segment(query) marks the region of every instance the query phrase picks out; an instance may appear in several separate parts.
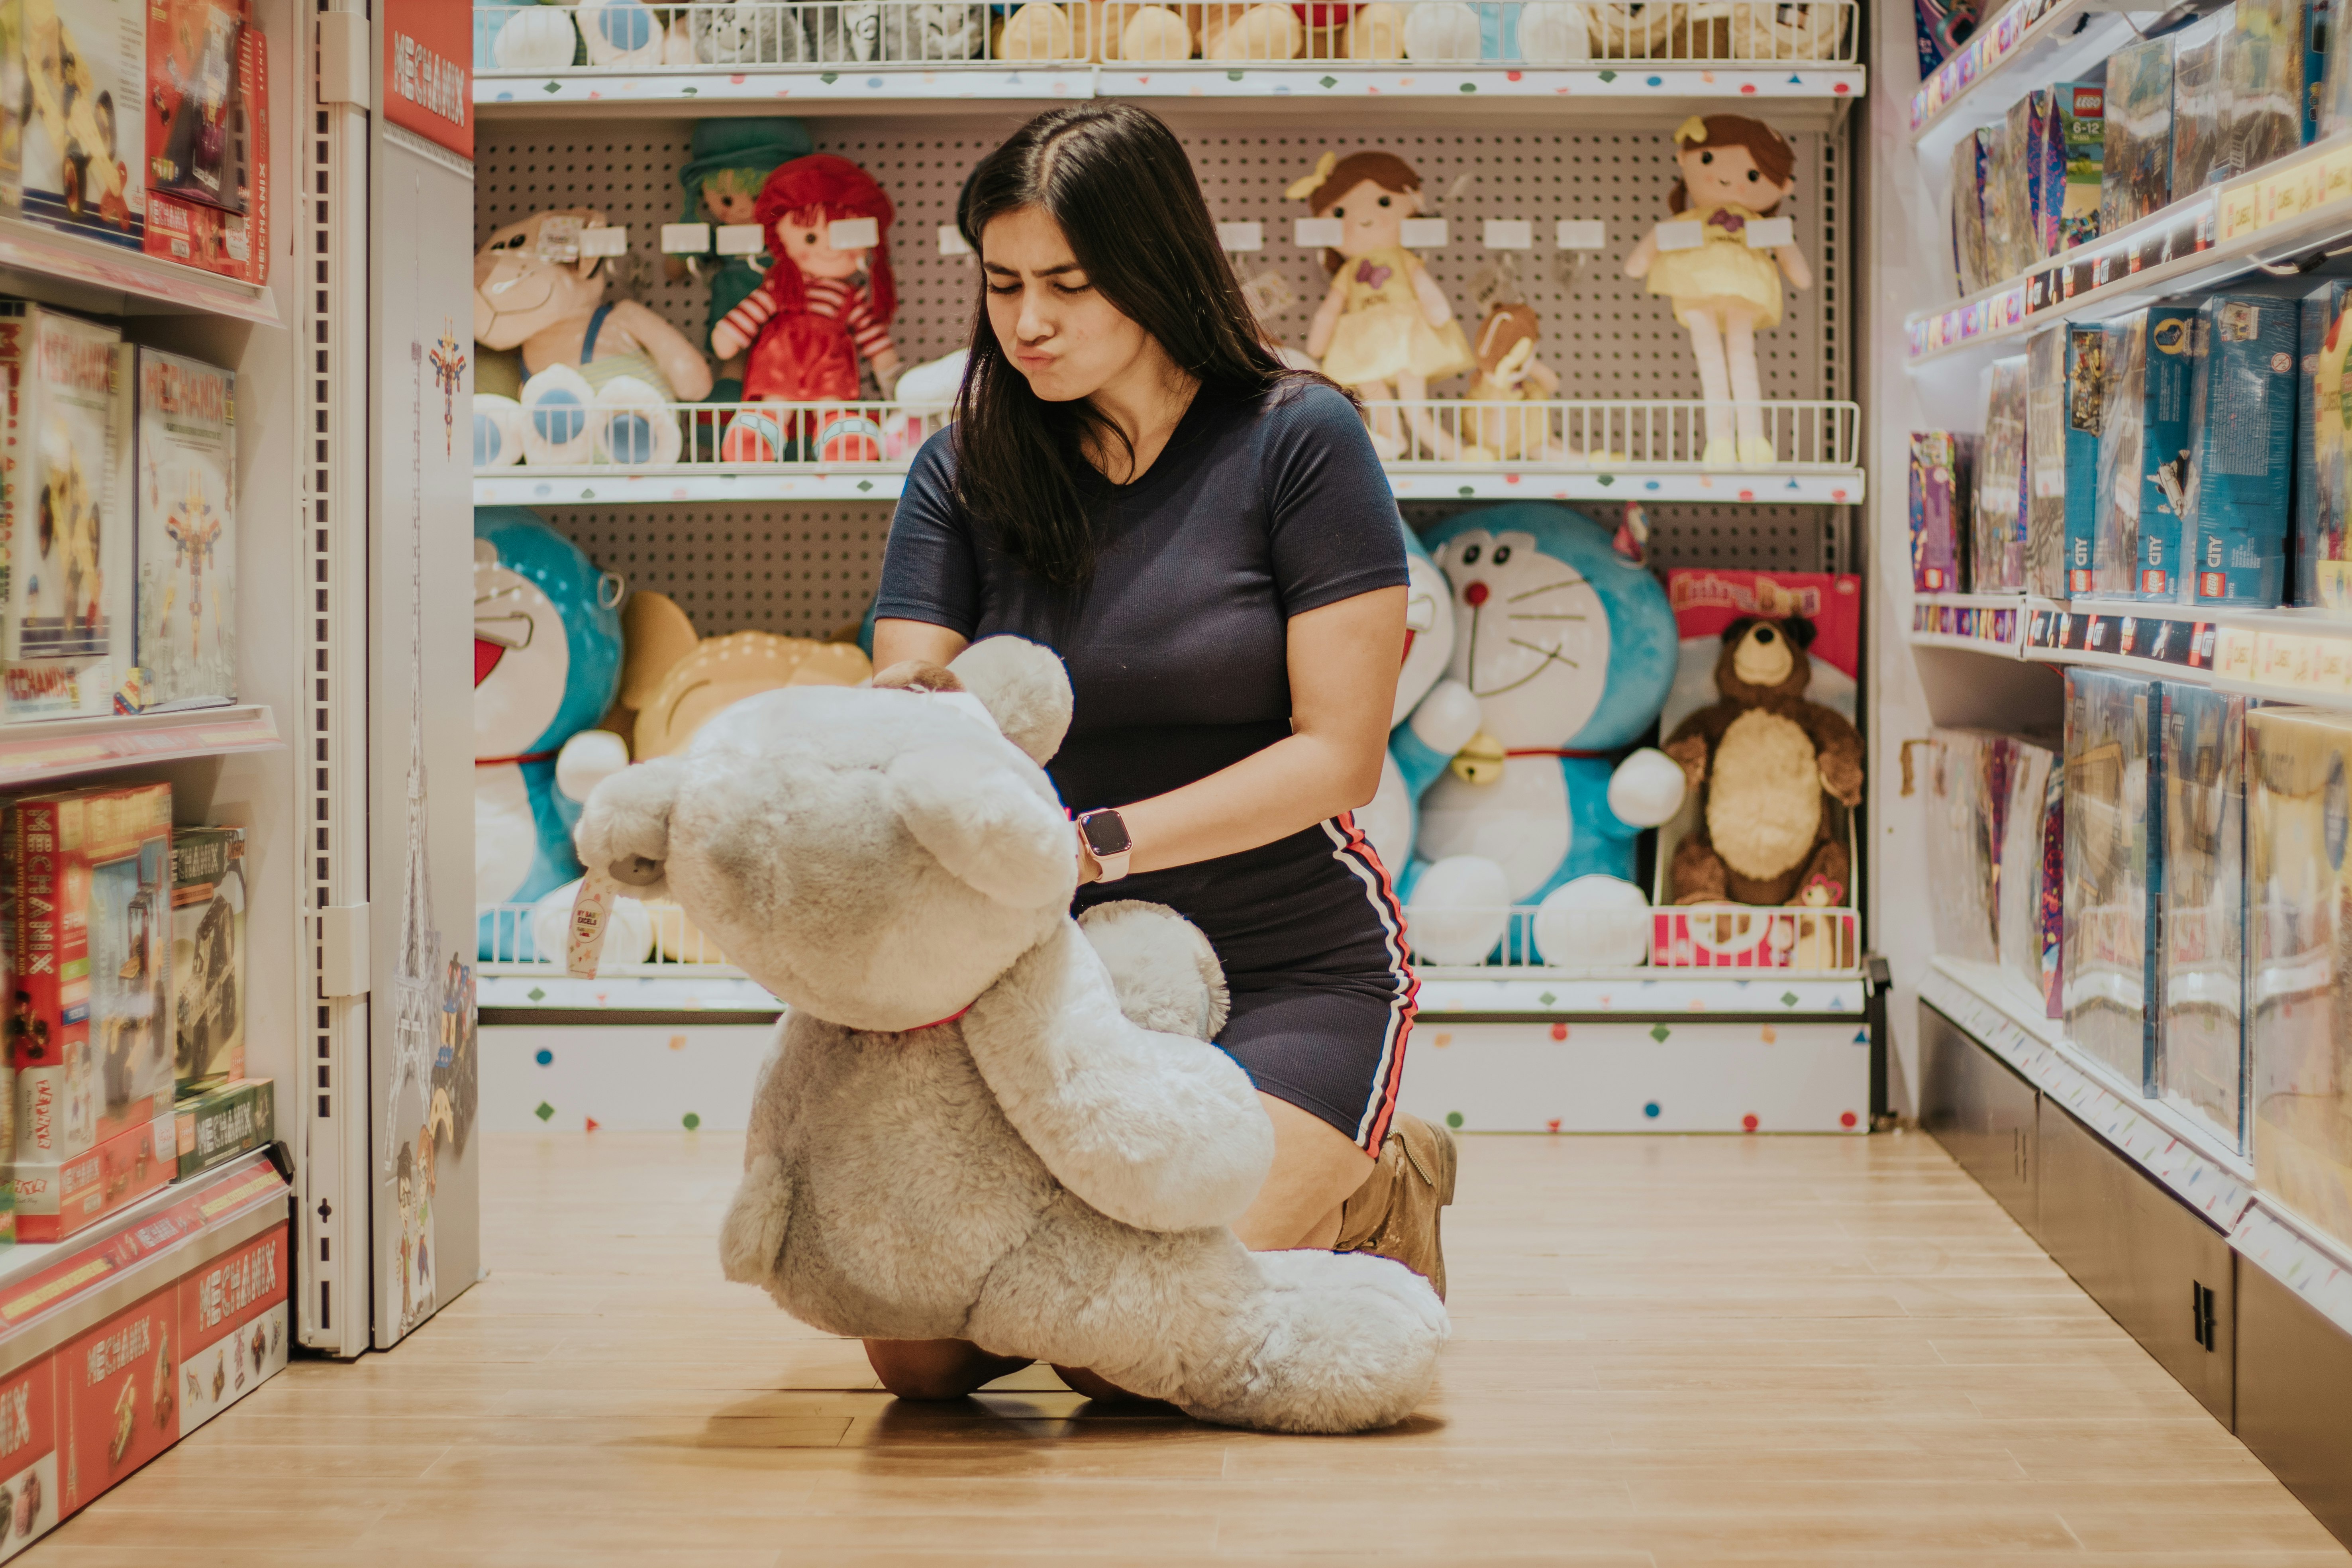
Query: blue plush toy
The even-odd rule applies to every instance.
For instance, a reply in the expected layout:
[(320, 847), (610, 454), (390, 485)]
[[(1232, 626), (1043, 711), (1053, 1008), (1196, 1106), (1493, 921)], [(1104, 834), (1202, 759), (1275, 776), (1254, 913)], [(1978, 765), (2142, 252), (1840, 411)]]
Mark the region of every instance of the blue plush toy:
[(1519, 502), (1460, 513), (1431, 531), (1427, 541), (1452, 589), (1454, 632), (1449, 673), (1476, 698), (1483, 729), (1423, 801), (1417, 865), (1408, 889), (1416, 949), (1431, 963), (1476, 963), (1504, 937), (1504, 907), (1543, 906), (1532, 934), (1552, 962), (1641, 963), (1645, 900), (1633, 881), (1637, 834), (1669, 820), (1681, 807), (1686, 787), (1682, 769), (1652, 746), (1621, 756), (1654, 726), (1676, 673), (1677, 626), (1658, 580), (1615, 548), (1611, 531), (1574, 510), (1548, 502)]
[(1479, 728), (1479, 704), (1460, 681), (1444, 677), (1455, 640), (1453, 596), (1445, 577), (1409, 527), (1404, 531), (1410, 577), (1406, 645), (1391, 714), (1391, 731), (1378, 793), (1373, 801), (1356, 814), (1357, 822), (1381, 861), (1399, 880), (1401, 894), (1409, 887), (1419, 802)]
[(579, 549), (525, 509), (485, 507), (475, 511), (475, 793), (479, 956), (487, 961), (532, 958), (530, 921), (513, 910), (499, 916), (488, 906), (529, 904), (582, 874), (570, 837), (586, 796), (596, 784), (628, 762), (621, 737), (592, 728), (614, 701), (621, 669), (620, 578), (599, 571)]

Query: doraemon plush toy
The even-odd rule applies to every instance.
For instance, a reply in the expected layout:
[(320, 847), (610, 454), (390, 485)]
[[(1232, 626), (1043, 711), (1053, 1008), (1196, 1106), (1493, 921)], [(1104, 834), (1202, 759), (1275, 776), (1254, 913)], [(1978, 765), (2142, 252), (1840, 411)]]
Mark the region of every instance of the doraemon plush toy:
[[(525, 509), (483, 508), (475, 510), (475, 784), (478, 905), (527, 905), (583, 873), (572, 847), (572, 830), (593, 787), (629, 761), (621, 737), (592, 728), (614, 700), (621, 668), (620, 579), (598, 571), (580, 550)], [(520, 960), (534, 956), (529, 922), (511, 910), (503, 916), (485, 910), (478, 926), (482, 959)]]
[(1358, 824), (1384, 866), (1398, 877), (1410, 877), (1419, 802), (1479, 728), (1479, 702), (1460, 681), (1445, 676), (1455, 639), (1452, 593), (1444, 575), (1416, 535), (1407, 527), (1404, 531), (1410, 577), (1406, 645), (1391, 715), (1391, 731), (1379, 789), (1372, 802), (1357, 813)]
[[(1678, 653), (1677, 626), (1658, 580), (1613, 547), (1611, 531), (1574, 510), (1548, 502), (1519, 502), (1460, 513), (1431, 531), (1427, 541), (1452, 589), (1454, 628), (1449, 672), (1479, 703), (1483, 731), (1423, 800), (1417, 853), (1428, 861), (1408, 892), (1416, 947), (1430, 963), (1479, 962), (1503, 938), (1507, 918), (1496, 905), (1547, 907), (1533, 932), (1539, 949), (1553, 931), (1551, 962), (1567, 962), (1570, 932), (1580, 962), (1641, 963), (1641, 921), (1622, 914), (1646, 902), (1633, 882), (1637, 834), (1671, 819), (1687, 791), (1681, 767), (1653, 747), (1617, 758), (1654, 725), (1674, 679)], [(1598, 923), (1620, 935), (1596, 952), (1589, 913), (1612, 911)]]

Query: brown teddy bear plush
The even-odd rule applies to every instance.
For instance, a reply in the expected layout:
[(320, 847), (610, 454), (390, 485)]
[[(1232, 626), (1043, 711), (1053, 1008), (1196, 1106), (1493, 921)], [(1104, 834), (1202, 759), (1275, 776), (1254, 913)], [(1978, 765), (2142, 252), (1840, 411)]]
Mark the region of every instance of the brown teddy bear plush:
[(1687, 716), (1663, 750), (1682, 766), (1702, 805), (1701, 823), (1682, 841), (1671, 862), (1670, 889), (1676, 904), (1729, 900), (1750, 904), (1831, 906), (1848, 903), (1851, 858), (1823, 795), (1851, 807), (1863, 798), (1862, 738), (1843, 716), (1805, 698), (1811, 672), (1806, 648), (1814, 636), (1811, 621), (1792, 616), (1782, 621), (1742, 617), (1726, 629), (1715, 676), (1721, 700)]

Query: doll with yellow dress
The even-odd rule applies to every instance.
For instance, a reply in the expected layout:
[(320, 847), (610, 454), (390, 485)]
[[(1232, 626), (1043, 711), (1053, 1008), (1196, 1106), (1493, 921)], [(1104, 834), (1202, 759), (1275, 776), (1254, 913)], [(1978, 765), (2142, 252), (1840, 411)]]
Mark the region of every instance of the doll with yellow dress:
[[(1305, 347), (1327, 376), (1374, 405), (1371, 440), (1384, 460), (1406, 457), (1408, 443), (1394, 406), (1377, 406), (1396, 398), (1415, 405), (1428, 398), (1428, 382), (1471, 369), (1476, 363), (1448, 301), (1420, 259), (1402, 246), (1402, 225), (1421, 210), (1423, 184), (1413, 168), (1391, 153), (1367, 150), (1341, 158), (1326, 152), (1313, 173), (1288, 187), (1288, 198), (1308, 202), (1313, 216), (1340, 222), (1341, 241), (1323, 253), (1332, 285), (1310, 325)], [(1408, 407), (1412, 433), (1420, 447), (1440, 460), (1454, 458), (1457, 446), (1423, 406)]]
[(1738, 115), (1691, 116), (1674, 132), (1679, 177), (1667, 201), (1677, 219), (1658, 225), (1626, 258), (1624, 275), (1646, 279), (1647, 291), (1669, 298), (1677, 321), (1690, 332), (1708, 416), (1702, 462), (1710, 467), (1770, 465), (1779, 459), (1765, 429), (1754, 333), (1780, 323), (1783, 309), (1782, 279), (1801, 289), (1811, 288), (1811, 268), (1794, 243), (1758, 244), (1749, 226), (1771, 220), (1794, 189), (1795, 151), (1786, 137), (1759, 121)]

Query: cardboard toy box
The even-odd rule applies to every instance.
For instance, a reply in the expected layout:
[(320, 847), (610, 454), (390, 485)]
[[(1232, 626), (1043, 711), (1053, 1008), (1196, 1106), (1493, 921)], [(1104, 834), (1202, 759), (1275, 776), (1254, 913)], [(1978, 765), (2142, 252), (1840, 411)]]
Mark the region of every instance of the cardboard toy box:
[(236, 700), (235, 627), (236, 545), (236, 378), (231, 371), (142, 346), (129, 351), (136, 395), (135, 439), (136, 677), (125, 684), (122, 706), (141, 710), (182, 709), (228, 704)]
[(0, 892), (5, 892), (14, 992), (6, 1032), (18, 1079), (17, 1155), (21, 1163), (60, 1166), (163, 1116), (168, 1127), (159, 1149), (176, 1143), (169, 1121), (173, 1085), (170, 997), (170, 786), (157, 782), (25, 797), (8, 803), (0, 828)]
[(2120, 674), (2076, 668), (2066, 672), (2063, 821), (2064, 856), (2063, 986), (2067, 1037), (2134, 1092), (2150, 1085), (2154, 1038), (2152, 923), (2161, 898), (2161, 848), (2149, 805), (2161, 784), (2152, 778), (2150, 732), (2160, 700), (2156, 683)]
[[(196, 194), (202, 183), (175, 177), (181, 164), (173, 159), (162, 172), (164, 179), (148, 191), (143, 247), (148, 254), (257, 285), (268, 282), (269, 254), (268, 73), (266, 40), (259, 29), (247, 26), (236, 33), (234, 83), (223, 125), (226, 172), (220, 179), (221, 196)], [(150, 70), (163, 70), (167, 87), (163, 94), (176, 113), (184, 95), (169, 84), (169, 69), (152, 63)], [(194, 9), (218, 11), (208, 0), (194, 0)]]
[(2352, 615), (2352, 531), (2347, 531), (2347, 515), (2352, 515), (2352, 484), (2348, 484), (2342, 394), (2347, 352), (2352, 352), (2352, 321), (2347, 321), (2347, 301), (2352, 301), (2352, 282), (2332, 279), (2306, 297), (2300, 307), (2300, 381), (2297, 400), (2294, 604), (2325, 608), (2337, 617)]
[(177, 1352), (181, 1366), (178, 1435), (184, 1437), (286, 1365), (289, 1337), (288, 1230), (279, 1225), (251, 1242), (180, 1279), (180, 1333)]
[(239, 1079), (213, 1086), (182, 1097), (175, 1108), (177, 1133), (177, 1178), (184, 1180), (274, 1142), (274, 1083), (268, 1079)]
[(2185, 501), (2189, 407), (2193, 367), (2190, 352), (2197, 300), (2168, 300), (2105, 323), (2106, 384), (2098, 439), (2096, 510), (2089, 592), (2119, 596), (2168, 596), (2143, 589), (2143, 572), (2154, 568), (2168, 583), (2180, 543), (2180, 510)]
[(34, 222), (135, 249), (142, 248), (147, 207), (144, 144), (146, 117), (138, 108), (146, 99), (147, 0), (18, 0), (24, 60), (23, 216)]
[(176, 1117), (167, 1106), (159, 1114), (111, 1136), (81, 1153), (57, 1160), (19, 1158), (16, 1166), (15, 1186), (18, 1240), (48, 1243), (71, 1237), (175, 1180), (178, 1174)]
[(245, 879), (245, 830), (237, 827), (206, 826), (175, 829), (172, 843), (173, 1022), (176, 1082), (181, 1094), (202, 1085), (245, 1077), (247, 885)]
[(0, 466), (10, 481), (0, 488), (0, 545), (5, 548), (5, 676), (0, 676), (0, 720), (109, 715), (132, 658), (131, 391), (119, 330), (27, 301), (0, 299), (0, 374), (9, 384), (11, 413), (0, 433)]
[(1972, 434), (1943, 431), (1913, 431), (1909, 437), (1909, 519), (1914, 590), (1922, 593), (1958, 593), (1965, 587), (1960, 564), (1967, 555), (1974, 488), (1972, 468), (1977, 443)]
[(2187, 440), (2190, 455), (2180, 554), (2168, 576), (2143, 569), (2143, 591), (2201, 605), (2273, 607), (2281, 604), (2286, 574), (2288, 516), (2294, 495), (2299, 309), (2292, 300), (2214, 294), (2200, 305), (2193, 342), (2193, 373)]

